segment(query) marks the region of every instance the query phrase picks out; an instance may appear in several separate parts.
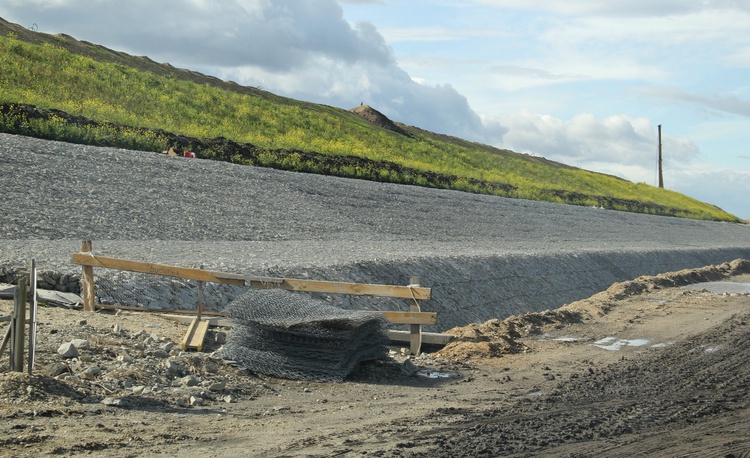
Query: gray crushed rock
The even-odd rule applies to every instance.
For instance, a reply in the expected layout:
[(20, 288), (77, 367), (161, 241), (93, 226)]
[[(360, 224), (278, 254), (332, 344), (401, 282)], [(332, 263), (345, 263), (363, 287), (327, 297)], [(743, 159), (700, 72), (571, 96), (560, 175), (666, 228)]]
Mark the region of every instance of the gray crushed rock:
[[(296, 173), (203, 160), (169, 157), (162, 154), (78, 145), (0, 134), (0, 213), (0, 268), (19, 265), (35, 257), (41, 270), (74, 273), (81, 270), (70, 262), (70, 254), (79, 250), (82, 240), (93, 240), (94, 252), (107, 256), (240, 273), (377, 283), (408, 284), (410, 275), (420, 275), (425, 286), (433, 287), (433, 297), (426, 309), (438, 311), (442, 328), (522, 312), (551, 308), (591, 295), (614, 282), (662, 272), (719, 263), (742, 257), (750, 258), (750, 228), (746, 225), (688, 220), (414, 187)], [(372, 309), (403, 308), (403, 304), (366, 299), (330, 298), (342, 307)], [(228, 296), (210, 306), (218, 310), (243, 291), (218, 290), (212, 296)]]

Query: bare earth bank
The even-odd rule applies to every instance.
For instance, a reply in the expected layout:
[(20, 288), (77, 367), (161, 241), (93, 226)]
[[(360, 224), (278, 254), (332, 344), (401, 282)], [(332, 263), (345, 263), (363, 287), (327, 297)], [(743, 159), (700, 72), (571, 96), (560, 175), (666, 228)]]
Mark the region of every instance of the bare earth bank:
[[(396, 349), (390, 360), (365, 363), (346, 382), (329, 384), (275, 379), (227, 365), (209, 353), (188, 353), (169, 348), (169, 342), (179, 342), (186, 328), (156, 315), (94, 314), (47, 307), (40, 310), (37, 366), (33, 376), (8, 372), (4, 363), (0, 379), (0, 456), (64, 455), (129, 456), (198, 455), (208, 457), (251, 456), (688, 456), (744, 456), (750, 453), (750, 353), (750, 297), (743, 294), (720, 294), (677, 287), (673, 277), (706, 280), (695, 270), (612, 285), (609, 290), (556, 310), (507, 318), (452, 330), (460, 341), (440, 351), (409, 359)], [(87, 339), (91, 346), (74, 359), (64, 359), (56, 353), (59, 345), (74, 338)], [(723, 266), (731, 282), (750, 282), (746, 261)], [(0, 317), (10, 314), (11, 302), (0, 302)], [(215, 330), (210, 336), (221, 343), (222, 330)]]

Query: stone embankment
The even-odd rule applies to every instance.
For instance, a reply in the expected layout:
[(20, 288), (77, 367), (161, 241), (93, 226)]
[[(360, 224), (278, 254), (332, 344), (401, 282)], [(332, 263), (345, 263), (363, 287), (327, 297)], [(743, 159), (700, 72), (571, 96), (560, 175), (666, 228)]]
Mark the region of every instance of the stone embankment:
[[(413, 275), (433, 289), (433, 298), (422, 307), (439, 313), (439, 329), (526, 312), (553, 308), (589, 296), (618, 281), (750, 257), (750, 229), (748, 225), (698, 221), (537, 202), (287, 172), (151, 153), (66, 144), (0, 134), (0, 175), (5, 196), (0, 205), (0, 264), (6, 283), (31, 258), (36, 259), (45, 287), (74, 291), (81, 268), (70, 263), (70, 255), (80, 249), (82, 240), (92, 240), (95, 254), (151, 262), (248, 274), (405, 285)], [(126, 305), (178, 308), (194, 308), (196, 284), (163, 277), (156, 279), (95, 268), (100, 299)], [(404, 309), (407, 304), (397, 300), (339, 296), (326, 299), (345, 308)], [(220, 310), (243, 290), (214, 284), (206, 289), (208, 307)]]

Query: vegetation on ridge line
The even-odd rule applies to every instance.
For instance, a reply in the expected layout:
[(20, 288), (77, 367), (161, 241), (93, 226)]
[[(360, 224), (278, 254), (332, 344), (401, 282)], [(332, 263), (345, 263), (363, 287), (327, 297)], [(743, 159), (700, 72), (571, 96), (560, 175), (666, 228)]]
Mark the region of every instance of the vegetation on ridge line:
[[(4, 102), (0, 125), (1, 131), (79, 142), (158, 151), (171, 147), (188, 147), (209, 158), (302, 171), (532, 199), (710, 220), (739, 221), (735, 217), (712, 206), (673, 192), (567, 166), (550, 161), (436, 134), (400, 124), (401, 133), (375, 126), (353, 113), (331, 107), (295, 101), (251, 88), (244, 88), (183, 70), (166, 71), (167, 66), (74, 40), (66, 36), (52, 36), (25, 31), (42, 41), (35, 44), (5, 33), (0, 38), (0, 103)], [(137, 70), (145, 61), (150, 71)], [(82, 49), (100, 60), (81, 54)], [(79, 54), (66, 51), (73, 46)]]

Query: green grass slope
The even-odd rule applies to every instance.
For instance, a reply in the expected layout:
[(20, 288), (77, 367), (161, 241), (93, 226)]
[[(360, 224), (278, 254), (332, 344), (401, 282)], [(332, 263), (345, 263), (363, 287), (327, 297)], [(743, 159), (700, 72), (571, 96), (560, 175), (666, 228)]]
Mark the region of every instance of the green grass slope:
[(172, 147), (190, 149), (203, 157), (251, 165), (492, 194), (513, 197), (699, 219), (739, 222), (738, 218), (714, 206), (671, 191), (640, 184), (535, 157), (430, 132), (388, 120), (371, 107), (362, 106), (349, 111), (280, 97), (271, 93), (115, 51), (63, 35), (50, 35), (33, 32), (0, 19), (0, 131), (77, 142), (159, 151)]

